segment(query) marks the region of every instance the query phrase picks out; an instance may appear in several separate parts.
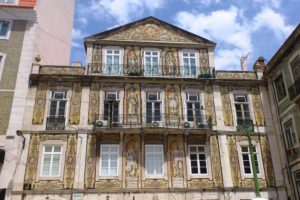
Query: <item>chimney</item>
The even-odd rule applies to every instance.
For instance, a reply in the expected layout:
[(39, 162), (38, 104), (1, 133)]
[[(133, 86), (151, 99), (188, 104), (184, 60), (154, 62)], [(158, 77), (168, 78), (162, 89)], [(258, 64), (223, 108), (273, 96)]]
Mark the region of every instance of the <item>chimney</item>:
[(264, 57), (259, 57), (255, 62), (253, 66), (253, 70), (256, 72), (258, 79), (262, 79), (263, 77), (263, 73), (266, 66), (265, 64), (265, 60)]

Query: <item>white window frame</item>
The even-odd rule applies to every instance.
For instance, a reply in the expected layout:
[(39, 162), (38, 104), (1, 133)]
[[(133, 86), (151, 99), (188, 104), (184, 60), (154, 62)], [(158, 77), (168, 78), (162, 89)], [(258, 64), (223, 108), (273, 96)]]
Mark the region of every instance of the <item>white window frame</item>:
[[(250, 149), (249, 151), (249, 155), (251, 171), (251, 174), (245, 174), (244, 172), (244, 168), (242, 154), (241, 147), (247, 146), (249, 150), (249, 145), (248, 141), (240, 141), (242, 142), (237, 142), (236, 145), (237, 150), (238, 154), (239, 161), (240, 167), (240, 171), (242, 179), (249, 178), (253, 178), (253, 173), (251, 160), (250, 155)], [(265, 178), (264, 169), (262, 160), (262, 156), (260, 146), (259, 144), (253, 141), (252, 142), (252, 146), (256, 148), (258, 165), (259, 171), (261, 173), (257, 174), (258, 179), (259, 178)]]
[(2, 78), (2, 75), (4, 68), (5, 65), (3, 64), (5, 64), (6, 54), (0, 52), (0, 58), (1, 56), (0, 63), (0, 82)]
[[(289, 117), (289, 118), (286, 119), (288, 120), (283, 121), (282, 125), (284, 132), (284, 136), (286, 144), (288, 149), (291, 149), (299, 146), (298, 138), (296, 130), (294, 118), (293, 117)], [(295, 135), (293, 136), (295, 137), (294, 139), (292, 135), (291, 134), (291, 138), (296, 140), (292, 142), (294, 142), (292, 146), (289, 145), (289, 143), (286, 131), (286, 126), (285, 128), (286, 123), (290, 121), (290, 119), (292, 123), (292, 127), (289, 127), (293, 129)]]
[[(142, 52), (143, 60), (142, 58), (143, 65), (144, 75), (147, 76), (160, 76), (162, 74), (161, 63), (160, 65), (161, 61), (161, 50), (153, 48), (146, 48), (148, 49), (143, 49)], [(146, 52), (151, 52), (151, 56), (152, 58), (152, 53), (154, 53), (154, 52), (158, 54), (157, 56), (158, 60), (158, 74), (153, 75), (151, 72), (151, 74), (146, 74), (146, 69), (145, 71), (146, 63), (146, 55), (145, 57)], [(152, 72), (152, 70), (150, 71)], [(152, 63), (152, 60), (151, 61)]]
[[(63, 181), (64, 170), (65, 160), (65, 155), (67, 146), (67, 142), (63, 141), (53, 140), (47, 140), (40, 143), (39, 152), (38, 171), (37, 169), (36, 177), (37, 181), (42, 180), (58, 180)], [(43, 176), (42, 174), (44, 155), (44, 150), (45, 146), (61, 146), (61, 154), (60, 161), (59, 176)]]
[[(164, 170), (165, 172), (164, 165), (164, 145), (162, 144), (146, 144), (145, 147), (145, 174), (146, 178), (164, 178)], [(161, 154), (162, 158), (162, 164), (161, 169), (162, 167), (162, 172), (161, 174), (157, 174), (155, 168), (154, 170), (154, 174), (148, 174), (147, 171), (147, 155), (152, 154), (153, 156), (153, 152), (151, 153), (147, 152), (147, 146), (151, 146), (155, 148), (156, 147), (162, 147), (162, 151), (159, 153), (154, 153), (154, 155)]]
[[(120, 145), (116, 144), (101, 144), (99, 148), (100, 148), (99, 164), (98, 171), (98, 177), (100, 177), (102, 179), (107, 179), (105, 178), (112, 179), (120, 176), (119, 175), (119, 174), (121, 170), (120, 169)], [(118, 151), (115, 153), (108, 152), (110, 153), (108, 153), (109, 155), (116, 154), (117, 156), (117, 173), (114, 175), (112, 175), (108, 173), (108, 175), (102, 175), (101, 172), (102, 156), (103, 155), (101, 149), (103, 147), (109, 147), (109, 148), (113, 147), (117, 147)], [(108, 166), (108, 171), (110, 168), (110, 166)], [(105, 154), (107, 154), (106, 152)], [(109, 163), (110, 165), (110, 162)]]
[[(212, 180), (211, 165), (210, 153), (209, 148), (209, 143), (205, 143), (207, 144), (195, 144), (187, 145), (188, 150), (187, 161), (188, 162), (187, 166), (188, 170), (188, 174), (190, 178), (210, 178), (208, 179)], [(197, 155), (205, 153), (206, 161), (207, 173), (205, 174), (197, 173), (199, 174), (192, 174), (191, 162), (190, 155), (191, 153), (195, 153), (190, 151), (190, 147), (197, 147), (199, 146), (204, 147), (204, 152), (198, 152), (196, 153)], [(198, 162), (198, 158), (197, 156), (197, 160)]]
[[(160, 103), (160, 120), (156, 121), (159, 122), (161, 122), (163, 120), (162, 117), (162, 106), (161, 93), (159, 92), (146, 92), (146, 109), (145, 107), (146, 113), (145, 111), (146, 115), (146, 121), (147, 119), (147, 103), (151, 103), (152, 104), (152, 115), (153, 121), (151, 123), (157, 120), (154, 120), (155, 116), (154, 112), (153, 111), (155, 111), (155, 107), (154, 104), (156, 103)], [(157, 95), (157, 99), (155, 100), (149, 100), (149, 95)]]
[[(180, 65), (181, 69), (180, 69), (182, 77), (184, 77), (197, 78), (199, 74), (199, 70), (200, 66), (199, 61), (199, 52), (193, 49), (184, 49), (179, 51), (180, 59)], [(193, 75), (185, 75), (184, 72), (184, 58), (183, 54), (185, 53), (189, 53), (188, 54), (194, 53), (195, 55), (195, 59), (196, 71), (195, 76)]]
[[(108, 74), (111, 75), (122, 75), (123, 73), (123, 55), (124, 57), (123, 49), (121, 47), (115, 46), (106, 46), (108, 47), (104, 47), (102, 51), (103, 59), (102, 57), (103, 62), (102, 66), (103, 66), (102, 72), (104, 75), (108, 75), (105, 72), (105, 70), (107, 62), (107, 54), (108, 56), (107, 52), (110, 51), (119, 51), (119, 72), (116, 74)], [(114, 53), (113, 55), (115, 55)]]
[[(185, 120), (189, 122), (190, 123), (192, 123), (197, 122), (195, 116), (196, 118), (196, 115), (195, 108), (194, 108), (193, 109), (193, 121), (188, 121), (188, 114), (187, 103), (193, 103), (193, 106), (194, 107), (196, 105), (194, 103), (199, 103), (200, 109), (200, 120), (205, 118), (203, 118), (204, 115), (203, 110), (204, 112), (203, 106), (201, 100), (201, 94), (198, 92), (186, 92), (185, 99), (185, 103), (184, 107), (185, 113)], [(190, 96), (192, 96), (193, 95), (197, 95), (197, 100), (190, 100)]]
[(250, 98), (251, 96), (248, 92), (242, 91), (234, 91), (236, 92), (232, 93), (231, 92), (230, 99), (231, 97), (232, 107), (234, 111), (234, 122), (235, 126), (238, 126), (237, 119), (238, 119), (237, 117), (235, 105), (235, 96), (245, 96), (247, 97), (248, 105), (249, 108), (250, 118), (253, 122), (253, 124), (257, 123), (255, 122), (255, 118), (253, 116), (253, 107), (252, 98)]
[[(58, 99), (58, 102), (63, 101), (65, 101), (66, 102), (65, 107), (64, 115), (65, 119), (66, 122), (67, 114), (67, 107), (68, 103), (67, 96), (67, 91), (61, 90), (63, 91), (53, 90), (55, 91), (51, 91), (50, 96), (49, 108), (47, 117), (50, 117), (51, 104), (52, 100), (54, 100), (56, 99), (51, 97), (55, 94), (53, 93), (64, 93), (64, 99)], [(56, 107), (56, 112), (55, 117), (60, 117), (58, 116), (59, 108), (59, 104), (57, 104)]]
[(8, 30), (6, 36), (0, 36), (0, 41), (1, 39), (8, 40), (10, 38), (11, 30), (13, 21), (12, 20), (4, 19), (0, 19), (0, 21), (8, 22), (9, 23)]

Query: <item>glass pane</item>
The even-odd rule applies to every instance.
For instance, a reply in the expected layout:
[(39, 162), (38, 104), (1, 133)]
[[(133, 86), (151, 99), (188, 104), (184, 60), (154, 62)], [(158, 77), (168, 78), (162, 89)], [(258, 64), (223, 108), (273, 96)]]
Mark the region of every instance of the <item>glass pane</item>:
[(241, 147), (242, 152), (248, 152), (248, 147), (242, 146), (244, 147)]
[(204, 146), (198, 146), (198, 152), (205, 152), (205, 150)]
[(109, 103), (104, 103), (104, 118), (102, 119), (107, 120), (108, 120), (109, 112)]
[(207, 172), (207, 168), (200, 168), (200, 173), (202, 174), (206, 174)]
[(205, 160), (206, 158), (205, 159), (205, 154), (199, 154), (199, 160)]
[(162, 152), (162, 146), (155, 146), (155, 151), (159, 153)]
[(45, 152), (52, 152), (52, 146), (45, 146)]
[(197, 147), (195, 146), (190, 146), (190, 151), (192, 152), (196, 152), (197, 151)]
[(117, 168), (111, 168), (110, 170), (110, 174), (108, 175), (115, 176), (117, 175)]
[(101, 163), (101, 167), (109, 168), (108, 167), (108, 160), (106, 160), (102, 159)]
[(52, 100), (50, 104), (50, 111), (49, 116), (55, 116), (56, 115), (57, 101), (53, 100)]
[(195, 154), (190, 154), (190, 159), (193, 160), (197, 160), (197, 155)]
[(8, 31), (9, 23), (5, 22), (0, 22), (0, 36), (6, 36)]
[(66, 101), (60, 101), (59, 104), (59, 111), (58, 116), (64, 116), (65, 111)]
[(101, 175), (107, 176), (108, 174), (108, 168), (102, 168), (101, 166)]
[(147, 146), (146, 147), (146, 152), (153, 152), (153, 149), (154, 147), (150, 145), (149, 145)]
[(196, 168), (192, 168), (192, 174), (198, 174), (198, 168), (194, 167)]
[(59, 146), (55, 146), (54, 148), (54, 152), (61, 152), (61, 147)]

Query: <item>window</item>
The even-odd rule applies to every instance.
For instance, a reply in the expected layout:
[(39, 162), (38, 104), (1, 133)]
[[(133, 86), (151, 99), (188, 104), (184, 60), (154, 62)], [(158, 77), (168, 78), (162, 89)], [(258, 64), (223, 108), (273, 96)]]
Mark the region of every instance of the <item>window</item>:
[[(10, 28), (11, 26), (11, 22), (7, 21), (1, 21), (0, 19), (0, 39), (8, 39), (9, 37)], [(1, 0), (0, 0), (0, 4), (1, 2)]]
[(281, 101), (286, 95), (285, 85), (284, 82), (282, 74), (281, 75), (277, 77), (274, 81), (275, 89), (276, 89), (277, 97), (278, 101)]
[(65, 115), (66, 101), (67, 103), (66, 96), (66, 92), (52, 92), (50, 103), (49, 115), (47, 119), (46, 128), (48, 130), (63, 130), (65, 127)]
[(160, 93), (147, 93), (146, 111), (146, 123), (150, 124), (151, 123), (155, 121), (161, 121), (161, 106)]
[[(245, 175), (252, 175), (252, 164), (250, 154), (250, 150), (248, 145), (242, 145), (241, 147), (240, 145), (242, 158), (243, 171)], [(260, 174), (260, 170), (258, 160), (258, 153), (256, 145), (253, 145), (253, 152), (255, 165), (256, 169), (256, 173), (259, 174)]]
[(107, 75), (120, 75), (120, 58), (121, 58), (120, 54), (120, 50), (106, 50), (105, 64), (104, 69), (104, 74)]
[(196, 57), (195, 53), (185, 52), (182, 54), (183, 58), (183, 72), (184, 76), (193, 77), (197, 76), (196, 75)]
[(66, 101), (67, 103), (66, 96), (66, 92), (52, 92), (51, 102), (50, 104), (50, 108), (49, 117), (56, 118), (63, 118), (63, 120), (65, 115)]
[(117, 176), (118, 174), (118, 162), (119, 150), (119, 146), (117, 145), (101, 145), (100, 150), (100, 176)]
[(4, 165), (5, 155), (5, 150), (1, 148), (0, 149), (0, 174), (1, 174), (3, 163)]
[(237, 125), (248, 125), (249, 123), (253, 124), (252, 123), (250, 115), (249, 104), (247, 95), (235, 95), (234, 97), (234, 101), (236, 113), (237, 121)]
[(186, 96), (186, 109), (187, 121), (192, 122), (201, 122), (201, 112), (200, 99), (199, 94), (193, 93), (187, 93)]
[(296, 134), (294, 128), (292, 119), (291, 119), (284, 123), (284, 125), (285, 135), (288, 148), (290, 148), (294, 147), (297, 143)]
[(299, 199), (300, 195), (300, 172), (299, 171), (295, 173), (295, 179), (296, 185), (298, 196)]
[(295, 81), (300, 79), (300, 56), (298, 55), (291, 63), (292, 75), (293, 73), (294, 81)]
[(151, 76), (155, 76), (160, 74), (159, 63), (159, 52), (157, 51), (145, 51), (144, 54), (144, 71), (145, 75)]
[(44, 145), (43, 148), (42, 161), (41, 172), (41, 176), (54, 177), (59, 177), (60, 175), (60, 169), (62, 153), (62, 146), (50, 145)]
[(107, 92), (105, 93), (104, 110), (104, 120), (106, 120), (110, 122), (119, 122), (119, 93), (117, 92)]
[(208, 174), (208, 170), (207, 157), (205, 146), (201, 145), (193, 145), (189, 146), (189, 152), (190, 164), (191, 174), (196, 175), (206, 175)]
[(162, 176), (163, 174), (163, 145), (147, 145), (145, 146), (146, 152), (146, 175), (151, 176)]

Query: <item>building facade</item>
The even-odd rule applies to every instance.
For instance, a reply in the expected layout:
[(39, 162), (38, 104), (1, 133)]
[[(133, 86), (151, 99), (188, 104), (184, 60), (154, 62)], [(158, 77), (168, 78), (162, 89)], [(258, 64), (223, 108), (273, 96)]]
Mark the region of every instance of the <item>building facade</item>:
[(214, 53), (215, 43), (152, 17), (149, 17), (132, 23), (85, 38), (87, 67), (42, 65), (36, 62), (32, 68), (23, 124), (21, 131), (26, 139), (21, 159), (26, 165), (19, 165), (17, 170), (20, 175), (13, 184), (18, 186), (12, 191), (13, 199), (98, 199), (109, 200), (124, 199), (129, 200), (134, 199), (156, 200), (161, 199), (184, 200), (208, 199), (212, 200), (239, 199), (251, 199), (255, 197), (253, 175), (248, 143), (247, 130), (251, 132), (255, 162), (262, 198), (287, 200), (281, 162), (279, 156), (266, 83), (262, 78), (264, 67), (262, 60), (258, 60), (252, 72), (230, 71), (215, 71), (214, 66)]
[(293, 199), (300, 199), (300, 164), (299, 160), (300, 156), (299, 142), (300, 132), (300, 61), (300, 26), (298, 25), (294, 31), (280, 48), (269, 62), (266, 72), (268, 79), (268, 85), (270, 93), (270, 98), (273, 109), (274, 116), (278, 116), (276, 120), (277, 120), (279, 124), (277, 128), (282, 135), (283, 144), (282, 148), (286, 157), (284, 171), (286, 180), (289, 185), (288, 189), (289, 196)]
[[(29, 82), (29, 75), (31, 71), (32, 62), (36, 56), (42, 58), (41, 63), (46, 64), (52, 63), (64, 65), (69, 64), (70, 50), (71, 46), (66, 44), (71, 42), (71, 34), (73, 22), (74, 0), (68, 1), (58, 0), (54, 5), (51, 1), (39, 0), (0, 0), (0, 106), (1, 104), (0, 114), (0, 199), (11, 198), (10, 194), (14, 177), (17, 176), (16, 165), (19, 161), (21, 155), (22, 145), (22, 138), (16, 135), (16, 131), (22, 129), (22, 125)], [(50, 16), (48, 7), (52, 7)]]

